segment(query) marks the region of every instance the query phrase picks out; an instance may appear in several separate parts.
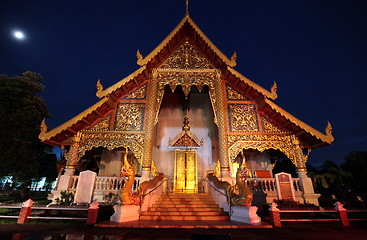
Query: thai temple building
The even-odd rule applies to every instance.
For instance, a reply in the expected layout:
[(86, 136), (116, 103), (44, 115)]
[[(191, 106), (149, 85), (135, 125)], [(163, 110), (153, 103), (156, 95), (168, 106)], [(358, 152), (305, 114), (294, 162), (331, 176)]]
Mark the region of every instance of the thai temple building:
[(284, 181), (273, 175), (273, 168), (279, 158), (287, 158), (294, 164), (298, 178), (289, 177), (285, 182), (291, 187), (287, 190), (293, 200), (318, 204), (319, 194), (314, 193), (311, 179), (307, 177), (306, 164), (310, 152), (314, 149), (332, 144), (333, 139), (331, 126), (328, 122), (325, 133), (320, 132), (298, 119), (276, 104), (277, 94), (277, 86), (275, 82), (270, 90), (265, 89), (235, 70), (237, 55), (227, 57), (212, 43), (190, 17), (187, 11), (183, 19), (163, 41), (151, 52), (145, 56), (137, 52), (137, 70), (106, 89), (98, 80), (96, 95), (99, 99), (95, 104), (70, 120), (51, 130), (43, 123), (40, 139), (45, 143), (65, 149), (66, 166), (51, 197), (54, 199), (60, 196), (60, 191), (76, 191), (80, 172), (87, 169), (97, 173), (92, 186), (91, 200), (103, 201), (106, 194), (120, 192), (125, 180), (122, 176), (125, 156), (129, 159), (135, 174), (134, 190), (143, 182), (150, 180), (159, 173), (163, 173), (165, 180), (165, 193), (175, 193), (183, 195), (202, 194), (209, 193), (215, 202), (220, 201), (211, 192), (213, 187), (207, 179), (207, 173), (212, 172), (222, 181), (235, 185), (237, 168), (242, 165), (247, 167), (248, 174), (246, 182), (253, 192), (253, 204), (259, 207), (276, 199), (283, 198), (281, 188)]

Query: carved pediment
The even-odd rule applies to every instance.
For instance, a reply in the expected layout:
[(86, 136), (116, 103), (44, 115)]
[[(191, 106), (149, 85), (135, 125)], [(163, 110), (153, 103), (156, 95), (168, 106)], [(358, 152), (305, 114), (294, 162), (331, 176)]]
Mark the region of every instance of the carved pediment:
[(171, 140), (170, 139), (169, 146), (172, 147), (201, 147), (203, 144), (203, 140), (199, 140), (191, 131), (182, 131), (177, 135), (175, 139)]
[(162, 64), (159, 68), (172, 69), (172, 68), (177, 69), (214, 69), (213, 65), (203, 56), (200, 53), (196, 48), (187, 41), (182, 45), (167, 58)]

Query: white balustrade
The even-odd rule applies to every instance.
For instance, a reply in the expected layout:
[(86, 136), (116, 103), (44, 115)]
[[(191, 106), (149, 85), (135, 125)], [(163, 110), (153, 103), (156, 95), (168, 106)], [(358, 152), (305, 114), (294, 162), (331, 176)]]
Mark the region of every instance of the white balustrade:
[[(97, 176), (96, 179), (95, 186), (95, 190), (102, 191), (107, 191), (116, 192), (118, 191), (123, 187), (125, 180), (123, 177), (115, 177)], [(70, 186), (69, 191), (75, 191), (78, 181), (78, 176), (72, 176), (71, 178), (71, 182)], [(140, 177), (136, 177), (134, 183), (133, 188), (133, 192), (137, 189), (140, 184)]]

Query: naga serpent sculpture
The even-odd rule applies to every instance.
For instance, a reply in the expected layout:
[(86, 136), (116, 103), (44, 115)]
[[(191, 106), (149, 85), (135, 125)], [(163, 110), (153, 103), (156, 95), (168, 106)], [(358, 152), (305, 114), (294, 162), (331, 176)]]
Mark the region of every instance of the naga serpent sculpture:
[(225, 181), (221, 181), (215, 176), (213, 172), (209, 172), (207, 175), (208, 179), (213, 182), (216, 187), (225, 189), (226, 192), (227, 202), (230, 206), (251, 206), (253, 195), (251, 190), (248, 186), (245, 181), (246, 181), (248, 175), (248, 171), (243, 163), (238, 169), (236, 175), (236, 183), (235, 185), (231, 185), (231, 184)]
[(126, 152), (124, 156), (123, 162), (123, 166), (121, 169), (121, 175), (125, 180), (124, 186), (123, 186), (120, 194), (119, 197), (121, 204), (122, 205), (137, 205), (142, 204), (142, 202), (140, 203), (141, 196), (143, 196), (149, 188), (153, 188), (155, 186), (161, 181), (165, 178), (164, 177), (163, 173), (157, 173), (159, 174), (152, 179), (153, 180), (142, 182), (134, 193), (133, 194), (132, 190), (135, 179), (135, 173), (134, 169), (132, 165), (128, 159), (128, 148), (126, 148)]

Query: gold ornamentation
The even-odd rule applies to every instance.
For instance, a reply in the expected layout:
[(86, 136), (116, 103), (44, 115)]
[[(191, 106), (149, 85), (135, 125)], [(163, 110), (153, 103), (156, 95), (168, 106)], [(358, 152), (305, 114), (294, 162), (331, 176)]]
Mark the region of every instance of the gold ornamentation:
[(48, 127), (46, 123), (45, 119), (43, 119), (40, 125), (40, 130), (41, 130), (39, 135), (39, 139), (43, 141), (45, 138), (45, 136), (48, 131)]
[(215, 85), (214, 82), (219, 81), (220, 71), (216, 69), (194, 69), (190, 70), (180, 69), (153, 69), (153, 77), (157, 83), (158, 87), (156, 100), (154, 108), (155, 108), (155, 124), (158, 120), (158, 114), (163, 97), (164, 93), (164, 89), (167, 84), (173, 89), (180, 85), (187, 89), (193, 86), (199, 86), (200, 89), (205, 85), (209, 87), (209, 94), (213, 109), (214, 113), (214, 120), (217, 124), (217, 110)]
[(185, 109), (185, 113), (184, 118), (182, 130), (175, 138), (174, 140), (170, 140), (169, 142), (169, 146), (172, 147), (201, 147), (203, 144), (203, 140), (199, 140), (190, 130), (188, 115), (188, 109)]
[(121, 176), (124, 177), (125, 181), (124, 185), (119, 196), (120, 201), (122, 206), (123, 205), (140, 205), (144, 202), (141, 202), (142, 198), (140, 197), (142, 196), (146, 193), (147, 189), (152, 188), (158, 185), (158, 183), (164, 179), (164, 175), (161, 173), (156, 176), (150, 181), (146, 181), (140, 184), (137, 190), (133, 193), (132, 190), (135, 178), (135, 172), (133, 167), (127, 156), (128, 156), (128, 148), (126, 148), (126, 152), (123, 157), (123, 166), (121, 169)]
[(115, 130), (120, 131), (141, 131), (143, 128), (143, 120), (145, 104), (139, 103), (129, 103), (125, 104), (119, 104), (117, 109), (117, 113), (115, 125)]
[(134, 153), (139, 163), (142, 163), (143, 154), (144, 134), (143, 132), (130, 132), (108, 131), (100, 132), (84, 131), (81, 145), (78, 152), (79, 156), (80, 157), (84, 156), (85, 152), (93, 148), (102, 147), (109, 149), (107, 150), (112, 150), (116, 148), (123, 147), (129, 147)]
[(228, 139), (230, 145), (229, 150), (229, 155), (230, 161), (234, 161), (238, 154), (242, 152), (243, 149), (254, 149), (262, 152), (266, 150), (271, 149), (279, 150), (282, 152), (296, 165), (296, 159), (295, 152), (293, 147), (293, 143), (292, 136), (286, 135), (269, 135), (264, 134), (260, 135), (255, 135), (229, 136)]
[(252, 104), (230, 104), (228, 105), (229, 109), (229, 117), (231, 129), (232, 132), (254, 132), (259, 131), (257, 117), (256, 109), (256, 105)]
[(230, 86), (226, 85), (227, 95), (227, 99), (230, 100), (248, 100), (248, 99), (244, 97), (244, 96), (232, 88)]
[(261, 116), (264, 131), (270, 133), (279, 133), (284, 132), (282, 131), (277, 127), (267, 120), (265, 117)]
[(215, 176), (213, 172), (209, 172), (207, 175), (208, 179), (213, 182), (216, 187), (225, 189), (226, 192), (227, 202), (229, 206), (251, 206), (253, 197), (253, 195), (250, 188), (249, 187), (246, 183), (246, 179), (248, 178), (248, 171), (244, 165), (242, 165), (237, 169), (236, 176), (236, 183), (235, 185), (231, 185), (231, 184), (225, 181), (221, 181)]
[(231, 57), (231, 61), (235, 63), (236, 64), (237, 55), (235, 51)]
[(272, 87), (271, 88), (271, 93), (274, 97), (273, 101), (274, 100), (277, 98), (277, 95), (278, 97), (277, 92), (276, 94), (278, 88), (276, 83), (274, 80), (274, 83)]
[(125, 97), (124, 99), (136, 99), (141, 100), (139, 99), (144, 99), (146, 98), (146, 94), (147, 84), (144, 85), (138, 89), (136, 90), (132, 93)]
[(137, 59), (137, 63), (139, 66), (143, 66), (146, 64), (142, 62), (143, 58), (143, 57), (139, 50), (137, 50), (136, 55)]
[(87, 130), (92, 131), (108, 131), (109, 129), (110, 122), (111, 118), (111, 115), (109, 115), (106, 117), (101, 121), (96, 124)]
[(322, 141), (322, 143), (327, 144), (331, 144), (334, 140), (334, 138), (331, 133), (331, 124), (327, 126), (326, 134), (324, 134), (320, 132), (303, 122), (292, 115), (277, 105), (272, 101), (268, 99), (265, 99), (265, 103), (269, 105), (270, 107), (288, 120), (301, 128), (311, 135)]
[(102, 93), (104, 88), (103, 87), (103, 86), (100, 81), (100, 80), (99, 78), (96, 84), (96, 86), (97, 90), (96, 95), (98, 98), (102, 98), (103, 97)]
[(78, 134), (74, 135), (72, 143), (69, 150), (65, 153), (66, 165), (69, 166), (76, 166), (81, 156), (79, 156), (78, 152), (80, 148), (82, 136), (81, 132), (77, 132), (77, 133)]
[(332, 135), (332, 126), (330, 122), (329, 123), (328, 121), (327, 126), (325, 129), (326, 136), (329, 138), (332, 138), (334, 141), (334, 137)]
[(170, 55), (162, 64), (159, 68), (170, 69), (212, 69), (214, 68), (212, 64), (204, 57), (200, 54), (196, 48), (191, 45), (187, 40), (181, 47)]

